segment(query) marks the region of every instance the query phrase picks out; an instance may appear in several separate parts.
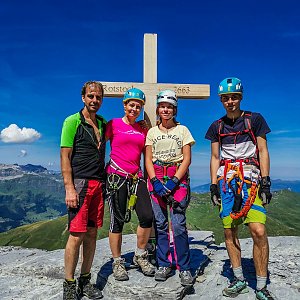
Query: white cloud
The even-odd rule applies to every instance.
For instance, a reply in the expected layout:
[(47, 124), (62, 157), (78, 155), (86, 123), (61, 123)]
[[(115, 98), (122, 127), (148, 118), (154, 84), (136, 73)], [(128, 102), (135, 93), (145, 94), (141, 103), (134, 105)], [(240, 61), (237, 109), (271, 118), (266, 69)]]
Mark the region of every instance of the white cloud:
[(19, 157), (23, 157), (27, 156), (27, 151), (22, 149), (21, 151), (20, 149), (20, 152)]
[(30, 128), (25, 128), (24, 126), (21, 130), (16, 124), (11, 124), (6, 128), (1, 131), (0, 136), (1, 141), (5, 143), (31, 143), (37, 140), (41, 137), (41, 134), (34, 129)]
[(292, 133), (291, 132), (290, 130), (278, 130), (276, 131), (272, 131), (272, 134), (275, 135), (279, 135), (288, 133)]

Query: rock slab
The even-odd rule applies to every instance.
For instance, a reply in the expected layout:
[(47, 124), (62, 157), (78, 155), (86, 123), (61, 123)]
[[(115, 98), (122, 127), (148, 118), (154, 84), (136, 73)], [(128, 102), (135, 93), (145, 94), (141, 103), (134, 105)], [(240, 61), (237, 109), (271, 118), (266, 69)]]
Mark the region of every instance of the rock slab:
[[(129, 281), (119, 282), (114, 280), (111, 268), (112, 264), (108, 238), (97, 241), (97, 248), (92, 271), (92, 278), (103, 291), (104, 299), (119, 300), (130, 300), (191, 299), (203, 300), (212, 299), (227, 299), (222, 294), (222, 289), (226, 287), (232, 275), (226, 250), (223, 244), (215, 246), (212, 232), (205, 231), (189, 231), (192, 269), (196, 279), (193, 289), (186, 289), (181, 286), (178, 271), (174, 270), (174, 275), (165, 282), (156, 282), (153, 277), (146, 277), (137, 269), (132, 267), (131, 263), (136, 243), (136, 235), (127, 235), (123, 237), (122, 251), (128, 265)], [(26, 299), (47, 300), (62, 299), (62, 284), (64, 276), (63, 258), (65, 250), (47, 251), (35, 249), (28, 249), (17, 247), (0, 247), (0, 299), (7, 300)], [(269, 290), (279, 299), (296, 300), (300, 299), (300, 237), (272, 237), (268, 239), (270, 244), (269, 283)], [(252, 256), (252, 239), (243, 239), (241, 243), (243, 259), (242, 263), (245, 277), (249, 285), (249, 293), (237, 296), (239, 300), (255, 299), (255, 271)], [(78, 269), (76, 275), (80, 275)]]

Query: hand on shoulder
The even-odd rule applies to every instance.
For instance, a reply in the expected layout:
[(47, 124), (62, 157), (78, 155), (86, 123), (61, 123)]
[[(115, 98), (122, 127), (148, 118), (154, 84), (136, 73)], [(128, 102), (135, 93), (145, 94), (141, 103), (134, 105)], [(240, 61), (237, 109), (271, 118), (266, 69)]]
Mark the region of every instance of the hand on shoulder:
[(137, 122), (141, 127), (143, 129), (147, 129), (148, 131), (151, 127), (149, 123), (148, 125), (148, 122), (145, 120), (141, 120)]

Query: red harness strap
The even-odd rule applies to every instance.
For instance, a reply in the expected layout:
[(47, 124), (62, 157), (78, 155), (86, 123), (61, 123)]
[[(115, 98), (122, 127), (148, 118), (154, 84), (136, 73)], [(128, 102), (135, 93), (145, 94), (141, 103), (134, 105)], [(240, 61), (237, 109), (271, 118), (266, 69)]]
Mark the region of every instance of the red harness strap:
[(224, 127), (224, 117), (218, 120), (218, 134), (219, 144), (222, 149), (222, 138), (228, 136), (234, 136), (234, 143), (236, 144), (237, 139), (238, 135), (248, 134), (253, 143), (256, 147), (256, 156), (258, 157), (257, 139), (256, 138), (251, 126), (252, 114), (250, 111), (243, 111), (242, 115), (244, 122), (244, 127), (245, 129), (235, 132), (223, 133)]

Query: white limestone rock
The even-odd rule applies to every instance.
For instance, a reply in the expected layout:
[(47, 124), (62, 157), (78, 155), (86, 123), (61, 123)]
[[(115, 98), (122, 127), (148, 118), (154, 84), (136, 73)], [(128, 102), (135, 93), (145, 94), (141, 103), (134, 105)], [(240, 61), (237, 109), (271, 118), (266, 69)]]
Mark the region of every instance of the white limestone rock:
[[(195, 282), (193, 290), (186, 290), (180, 284), (178, 271), (165, 282), (156, 282), (153, 277), (146, 277), (133, 267), (128, 269), (130, 280), (126, 282), (118, 282), (113, 278), (111, 267), (112, 262), (109, 246), (107, 239), (97, 241), (97, 248), (92, 271), (92, 278), (103, 290), (104, 299), (119, 300), (151, 299), (155, 300), (182, 299), (196, 299), (202, 300), (225, 299), (222, 295), (222, 289), (226, 287), (232, 274), (226, 250), (223, 243), (219, 246), (214, 244), (214, 240), (211, 232), (189, 231), (192, 268), (194, 273), (200, 267), (204, 267), (204, 272), (200, 272)], [(20, 299), (51, 300), (62, 299), (62, 286), (64, 275), (63, 260), (64, 250), (46, 251), (35, 249), (26, 249), (18, 247), (0, 247), (0, 299), (5, 300)], [(279, 299), (300, 300), (300, 237), (269, 237), (270, 255), (269, 271), (270, 282), (268, 288)], [(252, 257), (252, 239), (243, 239), (241, 243), (243, 259), (242, 261), (244, 274), (249, 284), (249, 294), (239, 295), (238, 300), (254, 299), (255, 279), (255, 272)], [(134, 252), (136, 241), (135, 235), (127, 235), (123, 237), (122, 251), (129, 267)], [(75, 276), (78, 276), (79, 268)]]

